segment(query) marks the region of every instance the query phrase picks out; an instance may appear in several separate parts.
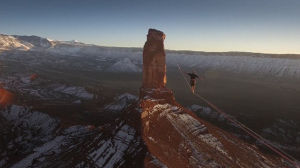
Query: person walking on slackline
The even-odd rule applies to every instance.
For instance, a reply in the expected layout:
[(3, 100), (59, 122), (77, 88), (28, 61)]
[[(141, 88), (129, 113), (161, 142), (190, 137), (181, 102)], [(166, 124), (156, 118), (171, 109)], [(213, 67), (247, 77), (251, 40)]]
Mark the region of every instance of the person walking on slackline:
[(200, 77), (193, 71), (192, 73), (186, 73), (185, 71), (186, 74), (190, 76), (190, 84), (193, 95), (195, 93), (196, 79), (197, 78), (201, 80), (204, 78)]

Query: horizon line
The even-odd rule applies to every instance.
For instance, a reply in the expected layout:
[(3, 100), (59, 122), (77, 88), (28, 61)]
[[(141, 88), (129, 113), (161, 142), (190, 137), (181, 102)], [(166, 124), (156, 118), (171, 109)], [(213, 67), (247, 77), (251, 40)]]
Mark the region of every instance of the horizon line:
[[(277, 53), (265, 52), (247, 51), (241, 51), (243, 50), (237, 51), (239, 50), (233, 51), (234, 50), (228, 51), (207, 51), (203, 50), (183, 49), (171, 49), (165, 48), (166, 51), (173, 51), (184, 52), (182, 51), (190, 52), (194, 52), (211, 53), (243, 53), (260, 54), (278, 55), (295, 55), (300, 56), (300, 53)], [(78, 43), (82, 43), (88, 45), (93, 45), (101, 47), (105, 47), (120, 48), (134, 48), (141, 49), (144, 47), (132, 46), (117, 46), (105, 45), (94, 43), (83, 42), (79, 40), (74, 39), (72, 40), (59, 40), (46, 37), (44, 37), (36, 35), (27, 35), (9, 34), (4, 34), (0, 33), (0, 35), (18, 36), (34, 36), (42, 38), (49, 40), (56, 41), (68, 42), (75, 41)]]

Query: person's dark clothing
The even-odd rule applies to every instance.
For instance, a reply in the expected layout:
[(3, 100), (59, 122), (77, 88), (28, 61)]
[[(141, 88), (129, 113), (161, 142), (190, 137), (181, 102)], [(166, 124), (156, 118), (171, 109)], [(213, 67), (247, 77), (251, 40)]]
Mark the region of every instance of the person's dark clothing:
[(185, 73), (190, 76), (190, 80), (191, 90), (194, 95), (195, 92), (196, 78), (199, 78), (200, 80), (200, 77), (194, 73)]
[(195, 78), (190, 80), (190, 85), (193, 86), (196, 84), (196, 79)]
[(196, 82), (196, 78), (199, 78), (199, 76), (193, 73), (187, 73), (190, 77), (190, 85), (193, 86), (194, 86)]
[(196, 78), (199, 78), (199, 76), (194, 73), (188, 73), (186, 74), (190, 76), (190, 85), (193, 86), (196, 84)]
[(191, 77), (189, 78), (194, 79), (199, 78), (199, 76), (193, 73), (186, 73)]

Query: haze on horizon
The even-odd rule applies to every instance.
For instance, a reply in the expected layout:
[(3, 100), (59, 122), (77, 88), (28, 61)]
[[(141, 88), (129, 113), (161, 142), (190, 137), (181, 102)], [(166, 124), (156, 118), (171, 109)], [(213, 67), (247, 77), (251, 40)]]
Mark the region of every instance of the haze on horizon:
[(170, 0), (162, 1), (154, 0), (150, 1), (126, 0), (101, 1), (91, 0), (82, 1), (78, 0), (54, 0), (50, 1), (42, 0), (29, 0), (25, 1), (11, 0), (3, 0), (0, 6), (0, 33), (4, 34), (31, 35), (35, 35), (58, 40), (78, 40), (82, 42), (106, 46), (133, 47), (142, 47), (148, 28), (156, 28), (165, 32), (167, 36), (165, 43), (167, 49), (178, 50), (213, 51), (219, 52), (228, 51), (241, 51), (271, 53), (281, 53), (300, 54), (300, 1), (296, 0), (191, 0), (172, 1)]

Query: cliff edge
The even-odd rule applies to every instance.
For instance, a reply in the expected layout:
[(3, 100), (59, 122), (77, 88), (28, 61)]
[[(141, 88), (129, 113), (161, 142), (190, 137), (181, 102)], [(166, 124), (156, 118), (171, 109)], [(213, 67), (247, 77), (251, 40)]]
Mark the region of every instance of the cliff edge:
[[(196, 167), (285, 167), (284, 163), (274, 155), (262, 153), (256, 146), (246, 143), (227, 132), (216, 127), (198, 117), (192, 112), (186, 109), (177, 103), (171, 90), (165, 87), (166, 83), (166, 56), (164, 50), (164, 44), (165, 34), (159, 30), (149, 29), (143, 53), (143, 84), (140, 90), (141, 124), (142, 124), (141, 133), (149, 153), (160, 161), (165, 166), (173, 168)], [(149, 166), (145, 163), (146, 168), (154, 165)]]

